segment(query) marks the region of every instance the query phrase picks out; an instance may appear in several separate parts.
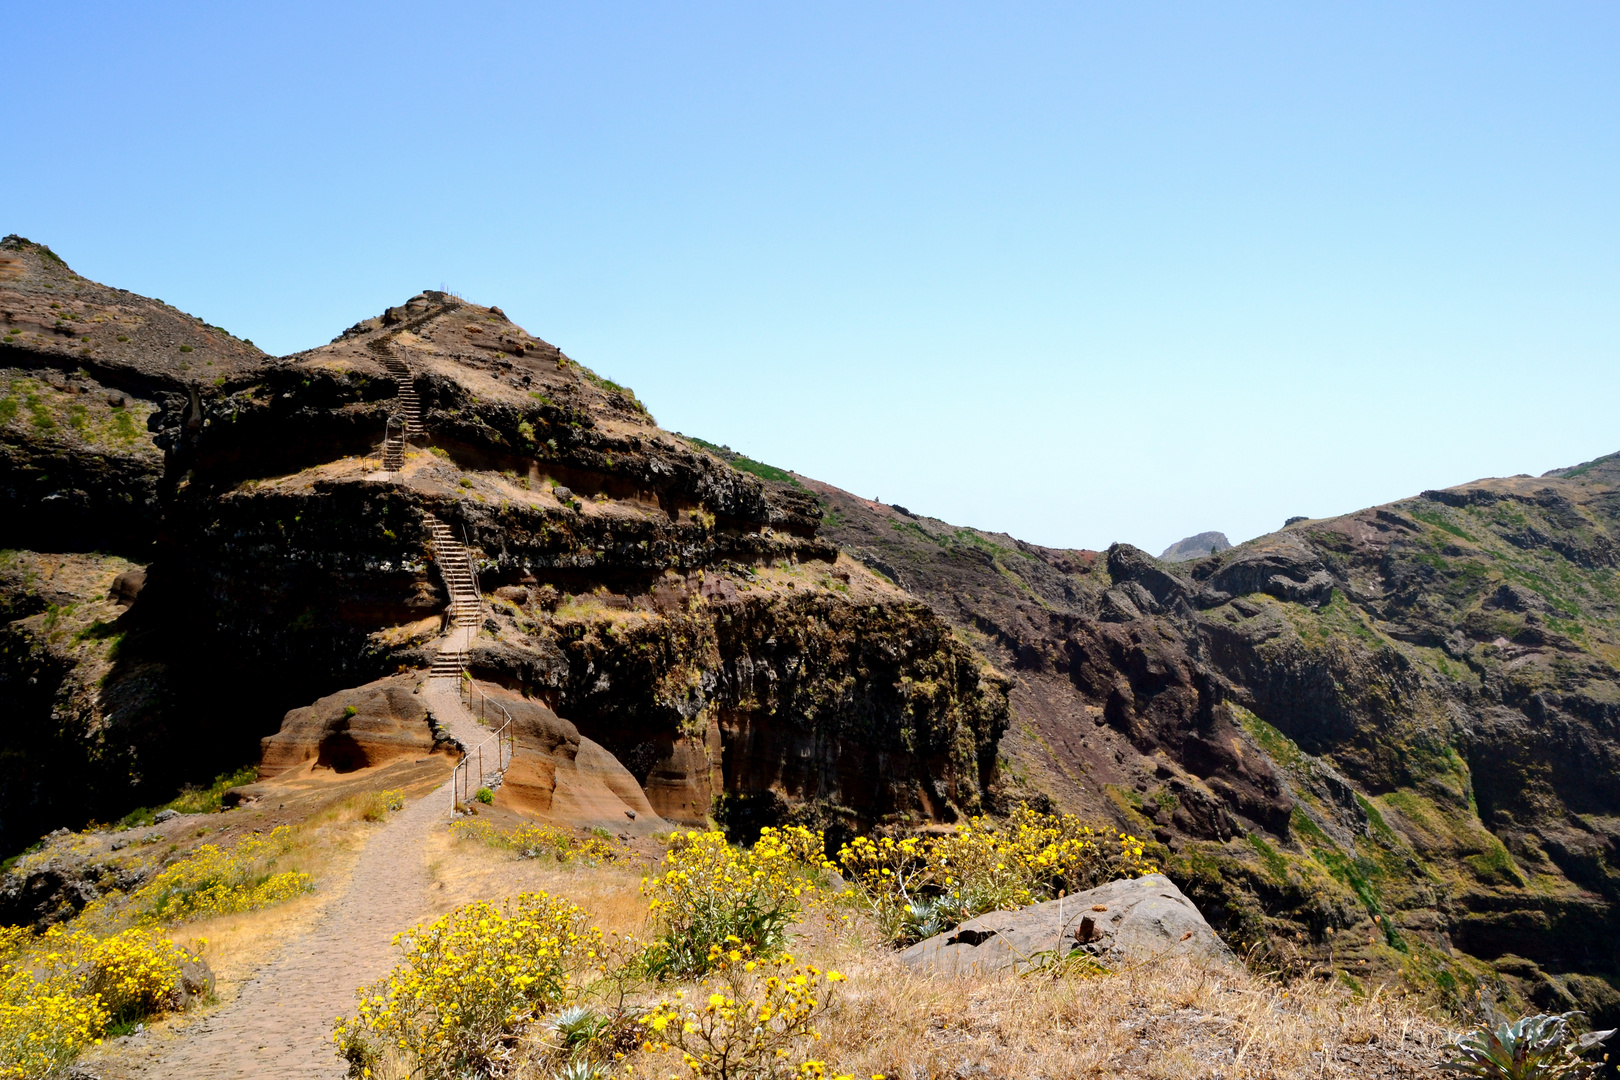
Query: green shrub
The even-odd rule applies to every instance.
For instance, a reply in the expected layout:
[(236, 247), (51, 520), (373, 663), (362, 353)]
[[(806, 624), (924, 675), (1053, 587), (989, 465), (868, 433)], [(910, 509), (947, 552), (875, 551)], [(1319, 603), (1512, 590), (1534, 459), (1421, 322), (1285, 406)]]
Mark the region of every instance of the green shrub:
[(728, 843), (723, 833), (690, 831), (677, 835), (660, 868), (642, 881), (642, 892), (651, 898), (649, 908), (659, 932), (646, 956), (646, 971), (658, 977), (687, 977), (702, 975), (714, 967), (718, 953), (737, 945), (761, 956), (775, 956), (785, 947), (791, 925), (817, 890), (817, 877), (827, 869), (823, 835), (793, 825), (783, 829), (764, 828), (753, 847), (742, 850)]
[[(117, 822), (119, 828), (132, 828), (148, 826), (153, 823), (156, 813), (164, 809), (171, 809), (184, 814), (214, 813), (222, 809), (224, 795), (227, 790), (255, 782), (257, 778), (257, 766), (247, 765), (239, 769), (220, 775), (206, 788), (187, 786), (173, 800), (159, 806), (136, 808)], [(92, 636), (100, 636), (93, 626), (88, 633)]]
[(480, 787), (475, 794), (475, 798), (482, 804), (489, 805), (493, 803), (494, 799), (494, 793), (489, 787)]

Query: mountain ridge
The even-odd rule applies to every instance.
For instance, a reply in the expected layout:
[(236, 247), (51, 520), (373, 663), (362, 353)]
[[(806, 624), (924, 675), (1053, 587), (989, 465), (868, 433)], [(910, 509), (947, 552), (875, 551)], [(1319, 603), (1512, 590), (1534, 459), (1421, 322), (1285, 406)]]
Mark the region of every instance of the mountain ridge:
[[(660, 814), (691, 823), (712, 816), (740, 831), (792, 819), (828, 828), (911, 827), (1028, 801), (1105, 820), (1144, 837), (1225, 938), (1264, 964), (1330, 963), (1367, 984), (1391, 976), (1459, 1005), (1478, 987), (1546, 1008), (1584, 1007), (1600, 1025), (1620, 1018), (1620, 974), (1602, 944), (1620, 931), (1620, 454), (1534, 476), (1483, 479), (1329, 519), (1302, 520), (1229, 549), (1170, 563), (1122, 543), (1101, 551), (1055, 549), (914, 514), (659, 428), (638, 399), (489, 308), (431, 290), (350, 327), (327, 345), (276, 359), (168, 306), (77, 278), (47, 249), (13, 237), (2, 242), (0, 492), (8, 502), (0, 568), (0, 688), (15, 717), (0, 765), (0, 830), (11, 844), (242, 763), (288, 709), (422, 665), (445, 595), (425, 555), (424, 512), (450, 523), (476, 553), (490, 611), (471, 659), (475, 675), (552, 709), (626, 765)], [(431, 446), (412, 450), (396, 481), (378, 482), (377, 451), (398, 391), (384, 355), (408, 359)]]

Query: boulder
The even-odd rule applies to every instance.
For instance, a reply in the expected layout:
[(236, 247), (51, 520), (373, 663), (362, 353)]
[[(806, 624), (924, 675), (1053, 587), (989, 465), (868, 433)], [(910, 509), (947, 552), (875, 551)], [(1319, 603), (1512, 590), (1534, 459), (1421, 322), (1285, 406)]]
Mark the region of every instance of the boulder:
[(201, 957), (180, 962), (180, 977), (170, 993), (170, 1005), (177, 1010), (183, 1010), (205, 1001), (215, 991), (215, 977), (209, 965)]
[(415, 691), (418, 675), (408, 674), (383, 679), (321, 698), (312, 705), (292, 710), (285, 715), (279, 732), (262, 740), (259, 781), (269, 780), (312, 761), (315, 768), (329, 768), (341, 773), (383, 764), (402, 756), (422, 757), (435, 751), (436, 743), (425, 706)]
[(602, 827), (613, 831), (646, 834), (671, 828), (655, 811), (634, 776), (608, 750), (580, 734), (574, 724), (561, 717), (539, 701), (498, 690), (491, 694), (512, 717), (514, 753), (496, 794), (495, 805), (556, 824), (578, 827)]
[(1207, 966), (1237, 972), (1242, 970), (1241, 963), (1210, 927), (1194, 904), (1164, 875), (1152, 874), (1137, 878), (1113, 881), (1097, 888), (1014, 911), (997, 911), (971, 919), (952, 930), (910, 946), (899, 958), (915, 973), (957, 976), (979, 976), (1019, 972), (1039, 963), (1039, 954), (1081, 950), (1108, 965), (1150, 962), (1170, 956), (1188, 956)]

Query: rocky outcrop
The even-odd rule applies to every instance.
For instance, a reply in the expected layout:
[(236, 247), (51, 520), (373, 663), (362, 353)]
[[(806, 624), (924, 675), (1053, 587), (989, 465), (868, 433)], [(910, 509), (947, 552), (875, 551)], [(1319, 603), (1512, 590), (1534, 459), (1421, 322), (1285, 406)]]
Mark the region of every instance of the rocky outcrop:
[(133, 867), (75, 857), (70, 852), (60, 856), (52, 850), (41, 855), (28, 858), (23, 865), (7, 870), (0, 878), (0, 924), (9, 926), (26, 925), (40, 932), (52, 925), (70, 920), (89, 904), (110, 892), (131, 890), (144, 882), (149, 874)]
[(163, 485), (211, 422), (210, 407), (239, 378), (263, 371), (270, 359), (250, 344), (160, 302), (81, 278), (47, 247), (11, 235), (0, 241), (0, 253), (13, 270), (0, 285), (0, 537), (0, 546), (50, 552), (101, 551), (144, 559), (156, 535)]
[(414, 674), (395, 676), (333, 694), (286, 714), (277, 733), (264, 739), (259, 759), (259, 781), (270, 781), (289, 771), (308, 765), (311, 769), (330, 769), (339, 773), (380, 766), (399, 757), (419, 758), (439, 750), (448, 752), (448, 743), (437, 740), (419, 692), (420, 677)]
[(672, 827), (657, 815), (637, 779), (614, 757), (595, 742), (582, 737), (576, 727), (539, 702), (525, 699), (515, 693), (493, 695), (512, 719), (513, 759), (495, 796), (495, 804), (546, 821), (577, 828), (605, 828), (615, 832), (644, 835)]
[(1011, 911), (997, 911), (968, 920), (952, 930), (914, 944), (899, 955), (902, 962), (915, 973), (954, 976), (1017, 974), (1079, 953), (1109, 966), (1150, 963), (1183, 955), (1214, 971), (1240, 972), (1244, 968), (1230, 949), (1216, 934), (1193, 903), (1163, 874), (1150, 874), (1138, 878), (1117, 880), (1073, 895)]

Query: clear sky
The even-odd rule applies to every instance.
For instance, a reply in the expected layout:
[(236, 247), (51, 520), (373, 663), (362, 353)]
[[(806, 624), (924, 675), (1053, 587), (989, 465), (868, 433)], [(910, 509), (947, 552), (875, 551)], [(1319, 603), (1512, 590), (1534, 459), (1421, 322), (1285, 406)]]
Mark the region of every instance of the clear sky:
[(1099, 547), (1119, 539), (1153, 550), (1207, 528), (1244, 540), (1299, 514), (1322, 517), (1486, 475), (1541, 472), (1620, 449), (1620, 11), (1615, 4), (843, 4), (77, 4), (7, 4), (0, 229), (52, 245), (79, 273), (163, 299), (280, 353), (311, 347), (421, 289), (443, 287), (492, 305), (602, 374), (633, 386), (662, 424), (916, 511), (1053, 545)]

